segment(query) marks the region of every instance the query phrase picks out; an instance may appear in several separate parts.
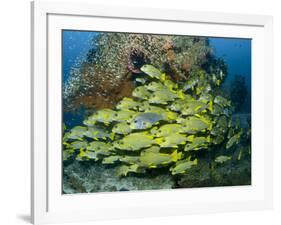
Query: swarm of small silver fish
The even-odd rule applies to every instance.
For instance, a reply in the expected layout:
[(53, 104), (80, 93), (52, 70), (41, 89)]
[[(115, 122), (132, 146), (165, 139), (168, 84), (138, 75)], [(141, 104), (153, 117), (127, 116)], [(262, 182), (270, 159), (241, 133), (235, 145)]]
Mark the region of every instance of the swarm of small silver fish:
[[(187, 81), (179, 84), (171, 81), (167, 75), (151, 65), (143, 65), (141, 69), (143, 76), (136, 79), (137, 85), (133, 92), (133, 98), (124, 98), (112, 109), (100, 109), (87, 118), (84, 122), (84, 126), (76, 126), (64, 134), (63, 141), (64, 146), (63, 155), (64, 160), (73, 159), (83, 161), (99, 161), (103, 164), (115, 165), (119, 167), (118, 176), (126, 176), (135, 173), (145, 173), (149, 170), (153, 170), (166, 167), (172, 175), (179, 175), (188, 173), (189, 169), (197, 165), (200, 160), (199, 152), (204, 151), (209, 151), (219, 146), (227, 151), (239, 143), (243, 130), (237, 126), (233, 126), (231, 118), (231, 103), (227, 98), (213, 93), (210, 85), (200, 84), (200, 79)], [(213, 159), (215, 163), (220, 164), (232, 159), (232, 155), (222, 154)], [(220, 80), (216, 80), (215, 84), (220, 86)], [(208, 75), (201, 71), (200, 76)]]

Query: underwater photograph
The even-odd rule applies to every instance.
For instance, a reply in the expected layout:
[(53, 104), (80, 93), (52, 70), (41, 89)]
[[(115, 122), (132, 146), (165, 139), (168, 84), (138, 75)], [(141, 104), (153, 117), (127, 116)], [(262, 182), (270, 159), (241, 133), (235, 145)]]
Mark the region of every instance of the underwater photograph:
[(251, 185), (251, 39), (239, 38), (152, 34), (66, 30), (62, 30), (62, 153), (62, 193), (66, 194), (169, 189)]

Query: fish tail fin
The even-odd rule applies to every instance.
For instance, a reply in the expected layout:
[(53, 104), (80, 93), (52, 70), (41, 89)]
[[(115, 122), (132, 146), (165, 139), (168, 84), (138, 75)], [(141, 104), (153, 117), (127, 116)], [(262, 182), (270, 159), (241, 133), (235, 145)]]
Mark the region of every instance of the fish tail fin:
[(111, 140), (114, 140), (115, 134), (113, 133), (111, 133), (109, 137)]
[(160, 77), (160, 79), (163, 83), (166, 79), (166, 77), (165, 73), (162, 73)]
[(196, 165), (198, 164), (198, 159), (197, 158), (193, 160), (193, 164)]
[(179, 90), (181, 91), (178, 91), (178, 97), (181, 99), (185, 99), (185, 93), (184, 95), (183, 90)]
[(187, 139), (189, 142), (193, 142), (194, 138), (194, 135), (191, 135), (187, 137)]
[(209, 111), (212, 112), (213, 110), (213, 102), (214, 101), (210, 100), (208, 106)]
[(156, 138), (155, 141), (155, 143), (160, 145), (163, 141), (163, 138), (161, 136), (160, 138)]
[(179, 155), (176, 149), (171, 155), (172, 159), (172, 161), (176, 162), (179, 158), (180, 152)]

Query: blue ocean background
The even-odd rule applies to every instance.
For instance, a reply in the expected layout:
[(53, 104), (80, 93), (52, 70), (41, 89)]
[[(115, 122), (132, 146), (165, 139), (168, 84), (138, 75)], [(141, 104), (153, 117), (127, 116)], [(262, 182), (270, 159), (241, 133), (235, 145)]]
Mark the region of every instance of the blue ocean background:
[(63, 44), (62, 48), (63, 56), (63, 78), (64, 82), (68, 82), (67, 81), (70, 76), (71, 70), (74, 68), (79, 68), (81, 62), (85, 59), (87, 54), (89, 50), (93, 48), (92, 41), (93, 43), (94, 38), (96, 38), (99, 33), (98, 32), (86, 31), (78, 31), (64, 30), (62, 40)]
[(215, 38), (211, 37), (213, 38), (209, 38), (209, 42), (212, 47), (214, 51), (215, 56), (224, 59), (228, 69), (228, 75), (226, 81), (225, 80), (226, 85), (233, 81), (235, 75), (240, 75), (245, 77), (246, 84), (249, 91), (251, 91), (251, 39), (233, 38)]

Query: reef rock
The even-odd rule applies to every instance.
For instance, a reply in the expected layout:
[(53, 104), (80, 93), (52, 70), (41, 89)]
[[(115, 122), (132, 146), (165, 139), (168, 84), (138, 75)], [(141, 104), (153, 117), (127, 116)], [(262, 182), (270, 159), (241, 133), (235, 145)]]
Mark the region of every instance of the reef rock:
[(152, 174), (145, 176), (128, 176), (120, 178), (115, 174), (118, 172), (118, 167), (110, 167), (103, 165), (99, 163), (81, 162), (76, 161), (64, 167), (63, 193), (67, 194), (80, 193), (103, 192), (122, 191), (164, 189), (171, 189), (175, 185), (171, 175), (162, 173), (158, 174)]

